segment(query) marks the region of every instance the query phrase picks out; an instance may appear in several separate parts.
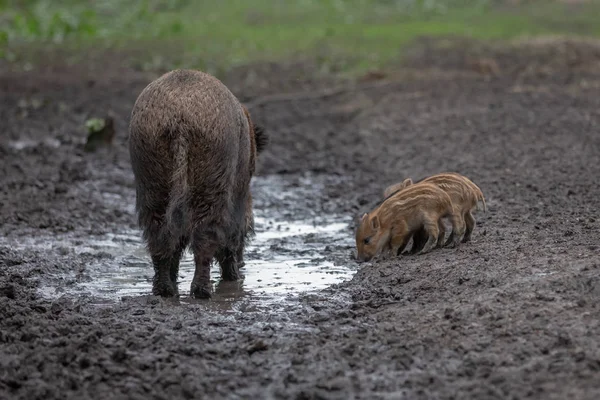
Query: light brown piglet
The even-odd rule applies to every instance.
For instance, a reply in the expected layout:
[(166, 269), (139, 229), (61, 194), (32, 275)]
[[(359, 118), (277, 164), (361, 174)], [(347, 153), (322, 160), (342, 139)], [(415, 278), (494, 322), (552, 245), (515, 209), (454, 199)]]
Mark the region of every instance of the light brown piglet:
[[(484, 195), (479, 187), (466, 177), (460, 174), (451, 172), (447, 172), (434, 175), (423, 179), (414, 184), (410, 177), (399, 183), (387, 187), (384, 192), (384, 198), (417, 184), (427, 183), (436, 185), (447, 193), (452, 201), (455, 213), (460, 219), (459, 223), (466, 227), (462, 238), (454, 239), (460, 232), (452, 232), (445, 244), (446, 245), (459, 239), (464, 243), (468, 242), (471, 238), (476, 222), (472, 214), (473, 209), (478, 209), (478, 205), (481, 200), (484, 212), (487, 211)], [(411, 253), (419, 251), (426, 242), (427, 238), (425, 231), (421, 230), (413, 235), (413, 246)]]
[(385, 199), (372, 211), (363, 215), (356, 233), (356, 243), (359, 260), (368, 261), (385, 250), (397, 255), (403, 250), (414, 233), (423, 228), (427, 232), (428, 240), (419, 254), (427, 253), (432, 249), (438, 240), (440, 229), (443, 229), (442, 218), (448, 217), (452, 222), (453, 230), (460, 232), (464, 230), (464, 226), (460, 226), (460, 216), (454, 214), (451, 200), (447, 193), (433, 184), (424, 183), (413, 185), (395, 193)]

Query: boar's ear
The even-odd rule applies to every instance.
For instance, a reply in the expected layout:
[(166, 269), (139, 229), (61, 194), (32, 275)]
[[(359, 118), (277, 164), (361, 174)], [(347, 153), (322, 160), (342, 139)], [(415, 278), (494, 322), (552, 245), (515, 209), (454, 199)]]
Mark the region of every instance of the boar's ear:
[(374, 216), (371, 221), (371, 225), (372, 229), (376, 230), (379, 229), (380, 225), (380, 222), (378, 216)]
[(413, 184), (413, 182), (411, 178), (409, 178), (405, 179), (402, 183), (402, 187), (405, 188)]
[(256, 147), (258, 153), (262, 152), (266, 147), (269, 141), (268, 135), (265, 132), (265, 128), (259, 125), (254, 125), (254, 131)]

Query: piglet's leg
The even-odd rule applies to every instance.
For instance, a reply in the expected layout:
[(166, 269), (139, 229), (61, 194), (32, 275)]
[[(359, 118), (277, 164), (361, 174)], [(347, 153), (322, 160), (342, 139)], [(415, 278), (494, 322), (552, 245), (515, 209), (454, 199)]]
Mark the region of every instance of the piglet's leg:
[(389, 247), (390, 247), (392, 256), (396, 256), (400, 255), (402, 251), (407, 245), (410, 238), (410, 235), (400, 235), (391, 238)]
[(465, 232), (465, 222), (463, 218), (462, 214), (454, 212), (450, 217), (450, 220), (452, 224), (452, 232), (447, 241), (446, 242), (446, 246), (450, 246), (450, 247), (454, 248), (458, 246)]
[(462, 240), (463, 243), (469, 242), (471, 238), (472, 233), (476, 224), (476, 222), (470, 210), (464, 215), (464, 219), (466, 227), (465, 234)]
[(427, 231), (423, 228), (420, 228), (414, 233), (413, 238), (413, 242), (412, 247), (410, 251), (410, 254), (416, 254), (422, 250), (427, 241), (428, 237)]
[(428, 239), (422, 250), (418, 253), (419, 255), (424, 254), (430, 251), (435, 246), (438, 239), (439, 235), (438, 221), (428, 216), (425, 220), (423, 227), (427, 231), (428, 235)]
[(411, 236), (411, 232), (407, 233), (408, 228), (404, 222), (398, 221), (397, 225), (394, 225), (388, 235), (383, 239), (386, 244), (387, 242), (387, 247), (392, 257), (399, 256), (407, 245)]
[(440, 247), (439, 248), (443, 247), (446, 233), (446, 229), (444, 224), (441, 218), (438, 221), (438, 226), (439, 234), (436, 247)]

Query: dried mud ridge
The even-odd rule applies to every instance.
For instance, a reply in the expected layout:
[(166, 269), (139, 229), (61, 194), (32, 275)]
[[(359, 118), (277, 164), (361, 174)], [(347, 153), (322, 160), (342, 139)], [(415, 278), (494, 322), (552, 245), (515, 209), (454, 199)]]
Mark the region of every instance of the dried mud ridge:
[[(173, 398), (429, 399), (486, 398), (593, 399), (600, 397), (600, 324), (598, 305), (600, 297), (600, 199), (600, 78), (596, 53), (590, 52), (577, 63), (557, 62), (540, 73), (524, 68), (494, 77), (475, 73), (459, 63), (391, 85), (374, 85), (331, 94), (263, 102), (251, 110), (270, 131), (273, 140), (259, 166), (261, 176), (279, 175), (291, 186), (303, 186), (306, 172), (326, 180), (326, 185), (297, 204), (292, 198), (281, 202), (280, 210), (296, 220), (331, 214), (348, 216), (347, 236), (353, 233), (352, 219), (378, 200), (385, 186), (409, 175), (414, 179), (448, 169), (466, 174), (484, 190), (489, 211), (475, 215), (478, 222), (471, 243), (422, 255), (362, 265), (350, 281), (263, 307), (244, 307), (226, 312), (212, 309), (204, 302), (179, 303), (150, 296), (131, 296), (99, 307), (93, 296), (68, 295), (49, 300), (37, 290), (44, 285), (67, 288), (90, 275), (89, 266), (112, 257), (103, 251), (78, 253), (66, 246), (23, 250), (5, 243), (0, 246), (0, 399)], [(125, 144), (128, 116), (134, 99), (150, 78), (130, 71), (109, 71), (92, 78), (82, 72), (56, 70), (43, 74), (22, 75), (5, 72), (0, 76), (0, 169), (0, 234), (8, 241), (55, 235), (74, 235), (73, 246), (85, 245), (86, 237), (134, 228), (132, 178)], [(89, 115), (102, 115), (109, 109), (115, 112), (115, 147), (88, 154), (83, 151), (83, 123)], [(225, 82), (251, 104), (266, 86), (246, 87), (241, 73)], [(350, 247), (322, 245), (325, 258), (353, 266)], [(286, 80), (285, 68), (264, 78), (273, 83)], [(418, 56), (435, 66), (435, 51)], [(541, 65), (546, 56), (534, 54), (530, 65)], [(505, 53), (499, 59), (500, 69), (511, 64)]]

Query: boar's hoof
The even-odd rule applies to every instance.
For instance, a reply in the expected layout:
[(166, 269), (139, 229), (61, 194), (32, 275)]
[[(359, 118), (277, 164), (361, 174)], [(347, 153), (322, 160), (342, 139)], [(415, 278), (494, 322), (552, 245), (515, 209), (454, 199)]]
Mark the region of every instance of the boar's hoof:
[(202, 285), (198, 283), (194, 282), (192, 282), (190, 292), (191, 297), (198, 299), (209, 299), (212, 297), (210, 284), (206, 285)]
[(154, 282), (153, 287), (153, 295), (164, 297), (175, 297), (178, 293), (177, 286), (170, 280), (158, 280)]

